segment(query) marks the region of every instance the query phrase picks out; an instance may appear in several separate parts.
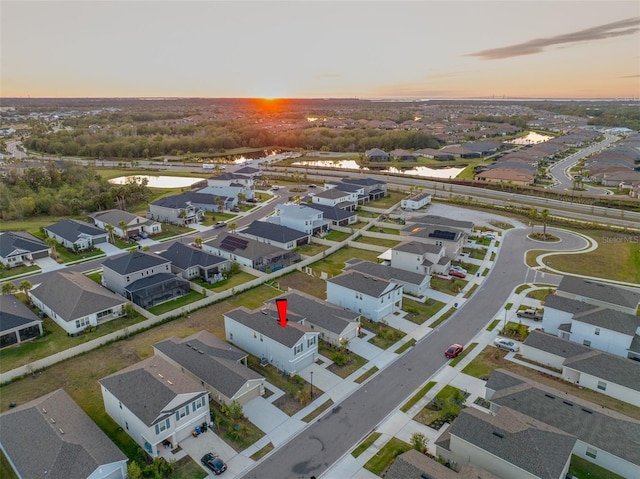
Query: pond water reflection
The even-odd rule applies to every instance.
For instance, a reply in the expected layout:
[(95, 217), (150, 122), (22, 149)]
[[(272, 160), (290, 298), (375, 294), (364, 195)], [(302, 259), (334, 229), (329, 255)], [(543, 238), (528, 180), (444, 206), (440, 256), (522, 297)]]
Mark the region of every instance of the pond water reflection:
[(204, 180), (203, 178), (184, 177), (164, 176), (134, 175), (136, 176), (127, 176), (110, 179), (109, 182), (115, 184), (124, 184), (135, 181), (140, 183), (144, 178), (148, 180), (147, 186), (153, 188), (176, 188), (187, 187)]
[[(387, 173), (404, 174), (415, 176), (438, 178), (448, 179), (449, 178), (455, 178), (465, 167), (455, 167), (433, 168), (420, 166), (409, 169), (400, 169), (393, 166), (383, 170), (376, 169), (375, 172), (381, 174)], [(296, 166), (313, 167), (325, 167), (341, 169), (351, 169), (356, 170), (369, 171), (369, 168), (361, 168), (355, 160), (343, 160), (336, 159), (332, 160), (316, 160), (292, 163)]]

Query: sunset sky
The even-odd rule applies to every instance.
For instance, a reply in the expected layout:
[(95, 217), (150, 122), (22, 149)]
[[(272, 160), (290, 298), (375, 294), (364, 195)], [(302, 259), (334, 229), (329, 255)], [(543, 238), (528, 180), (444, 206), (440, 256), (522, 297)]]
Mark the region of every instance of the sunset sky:
[(201, 1), (12, 1), (2, 0), (0, 11), (0, 97), (285, 97), (308, 98), (338, 97), (365, 98), (640, 98), (640, 1), (628, 1), (415, 0), (411, 1)]

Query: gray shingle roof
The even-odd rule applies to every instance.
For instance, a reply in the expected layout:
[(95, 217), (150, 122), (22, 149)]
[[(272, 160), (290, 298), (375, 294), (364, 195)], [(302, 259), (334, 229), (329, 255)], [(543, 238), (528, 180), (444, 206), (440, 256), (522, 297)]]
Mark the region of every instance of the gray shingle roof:
[(147, 220), (143, 218), (125, 211), (117, 209), (108, 210), (96, 212), (90, 215), (92, 218), (97, 219), (107, 224), (110, 224), (117, 227), (121, 221), (123, 221), (128, 224), (138, 218), (140, 219), (141, 223), (146, 223)]
[(349, 193), (344, 191), (338, 190), (337, 188), (328, 189), (317, 193), (313, 196), (320, 198), (333, 199), (345, 198), (343, 197), (349, 196)]
[(551, 308), (566, 312), (575, 314), (591, 310), (595, 307), (594, 306), (584, 302), (578, 301), (553, 294), (550, 294), (546, 296), (544, 307), (547, 308)]
[(582, 322), (625, 334), (630, 336), (634, 335), (640, 326), (640, 317), (626, 313), (602, 307), (594, 307), (589, 311), (578, 313), (573, 315), (573, 320)]
[(260, 375), (242, 364), (239, 361), (247, 356), (247, 354), (219, 339), (210, 333), (203, 331), (192, 336), (182, 339), (174, 337), (162, 342), (154, 344), (154, 348), (209, 385), (231, 398), (243, 388), (248, 380), (264, 379)]
[[(464, 233), (462, 231), (446, 226), (434, 225), (412, 224), (400, 230), (406, 235), (416, 236), (419, 237), (436, 239), (442, 241), (452, 241), (457, 242)], [(444, 236), (449, 235), (451, 236)]]
[(345, 183), (350, 183), (365, 186), (386, 185), (386, 182), (380, 180), (376, 180), (371, 178), (345, 178), (341, 180)]
[(427, 277), (424, 275), (396, 268), (391, 266), (378, 263), (374, 263), (369, 261), (361, 261), (356, 263), (348, 264), (346, 270), (354, 270), (369, 275), (374, 276), (387, 281), (391, 281), (402, 282), (407, 284), (420, 285), (424, 283)]
[[(204, 388), (194, 380), (182, 373), (163, 359), (156, 355), (100, 380), (101, 384), (135, 415), (149, 427), (157, 421), (167, 416), (166, 407), (179, 395), (189, 395), (189, 401), (206, 394)], [(174, 409), (179, 405), (174, 405)]]
[(65, 219), (54, 224), (44, 227), (45, 230), (50, 232), (71, 242), (75, 242), (83, 235), (93, 237), (106, 235), (107, 231), (97, 227), (80, 221), (69, 219)]
[(427, 253), (434, 254), (439, 254), (443, 247), (432, 244), (425, 243), (420, 241), (413, 241), (409, 242), (405, 242), (391, 248), (398, 251), (410, 253), (418, 255), (422, 255)]
[(622, 458), (636, 465), (640, 465), (640, 424), (607, 410), (606, 413), (597, 411), (603, 409), (596, 405), (579, 399), (573, 396), (546, 388), (540, 385), (521, 378), (525, 384), (521, 388), (498, 390), (491, 398), (492, 402), (509, 408), (557, 428), (571, 435), (588, 444)]
[(439, 225), (453, 227), (453, 228), (468, 229), (473, 228), (474, 224), (472, 221), (465, 221), (433, 215), (426, 215), (424, 216), (414, 217), (410, 218), (410, 221), (413, 222), (434, 225)]
[(593, 350), (591, 351), (571, 358), (567, 358), (563, 364), (567, 367), (628, 388), (640, 392), (640, 363), (633, 360), (617, 356), (600, 351)]
[(535, 329), (529, 333), (523, 344), (527, 346), (547, 352), (561, 357), (568, 358), (572, 357), (592, 351), (590, 348), (574, 342), (562, 339), (551, 334)]
[(73, 400), (64, 390), (59, 389), (0, 415), (0, 428), (4, 432), (0, 437), (2, 447), (23, 478), (45, 477), (55, 479), (82, 478), (88, 477), (102, 465), (128, 460), (127, 458)]
[[(341, 334), (350, 323), (355, 322), (359, 322), (360, 314), (338, 307), (326, 302), (297, 291), (293, 291), (279, 297), (288, 300), (288, 310), (291, 314), (305, 320), (305, 326), (307, 323), (315, 325), (336, 334)], [(277, 313), (275, 299), (267, 303), (268, 307), (273, 313), (273, 317), (278, 318)]]
[(185, 194), (177, 194), (179, 195), (174, 195), (163, 197), (155, 201), (151, 204), (156, 206), (173, 209), (183, 209), (188, 207), (191, 203), (191, 199)]
[(19, 327), (42, 322), (31, 310), (14, 295), (0, 295), (0, 332), (8, 331)]
[(299, 240), (308, 237), (308, 234), (288, 227), (272, 223), (261, 221), (253, 221), (248, 227), (243, 229), (239, 234), (250, 235), (281, 243), (286, 243)]
[(378, 297), (380, 296), (389, 290), (393, 283), (373, 276), (364, 274), (354, 270), (348, 270), (345, 272), (326, 281), (373, 297)]
[(569, 435), (540, 422), (532, 420), (506, 408), (501, 408), (495, 416), (483, 412), (473, 408), (466, 408), (454, 421), (450, 430), (451, 436), (456, 436), (542, 479), (556, 479), (560, 477), (566, 464), (570, 457), (576, 441), (575, 437)]
[(137, 280), (125, 286), (125, 291), (133, 292), (143, 290), (153, 285), (158, 285), (165, 282), (182, 283), (189, 283), (185, 280), (172, 273), (159, 273), (151, 276), (144, 277)]
[(634, 291), (620, 287), (607, 284), (599, 283), (577, 277), (569, 276), (564, 276), (558, 287), (558, 291), (565, 292), (596, 300), (619, 305), (628, 308), (636, 309), (640, 301), (640, 292)]
[(23, 232), (0, 232), (0, 257), (7, 257), (17, 250), (33, 253), (50, 249), (45, 243), (34, 236)]
[(158, 255), (152, 255), (137, 251), (135, 252), (115, 258), (107, 258), (102, 264), (103, 268), (108, 268), (121, 275), (130, 274), (139, 271), (171, 263), (168, 260)]
[(125, 299), (115, 294), (93, 281), (82, 273), (70, 271), (56, 271), (38, 286), (31, 291), (31, 295), (39, 300), (53, 310), (63, 320), (69, 322), (102, 311), (117, 307), (127, 302)]
[(279, 325), (277, 319), (267, 315), (263, 314), (259, 311), (250, 311), (243, 307), (241, 307), (223, 314), (227, 317), (267, 337), (288, 347), (292, 347), (308, 332), (312, 331), (307, 328), (290, 321), (284, 328)]
[[(257, 241), (251, 238), (241, 236), (227, 233), (228, 234), (221, 234), (211, 241), (207, 242), (207, 246), (225, 251), (230, 252), (239, 257), (245, 258), (254, 261), (277, 253), (286, 254), (287, 250), (262, 242)], [(245, 249), (236, 248), (232, 250), (225, 246), (228, 242), (224, 242), (228, 237), (237, 238), (247, 243)], [(238, 242), (231, 240), (234, 244)]]
[(185, 270), (191, 267), (198, 266), (205, 268), (218, 264), (229, 261), (229, 260), (180, 243), (176, 242), (171, 245), (168, 249), (159, 255), (172, 263), (172, 265), (182, 270)]
[(323, 212), (323, 218), (334, 221), (341, 221), (358, 215), (356, 212), (348, 211), (342, 208), (335, 206), (324, 205), (319, 203), (309, 203), (308, 206), (319, 211)]

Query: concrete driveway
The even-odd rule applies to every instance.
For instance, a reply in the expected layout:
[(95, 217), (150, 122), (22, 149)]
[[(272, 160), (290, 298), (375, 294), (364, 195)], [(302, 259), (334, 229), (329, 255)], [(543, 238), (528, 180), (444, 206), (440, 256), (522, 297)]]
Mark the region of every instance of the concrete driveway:
[(105, 253), (108, 257), (123, 253), (124, 251), (112, 244), (107, 242), (103, 243), (101, 243), (95, 244), (96, 247)]

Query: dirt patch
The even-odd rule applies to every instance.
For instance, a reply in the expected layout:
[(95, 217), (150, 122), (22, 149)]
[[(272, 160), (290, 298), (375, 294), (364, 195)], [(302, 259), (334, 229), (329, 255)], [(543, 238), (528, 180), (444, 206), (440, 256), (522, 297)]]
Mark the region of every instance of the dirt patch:
[(300, 272), (295, 272), (279, 278), (276, 282), (279, 284), (280, 289), (287, 291), (291, 288), (308, 294), (323, 300), (326, 299), (326, 282), (320, 278)]

